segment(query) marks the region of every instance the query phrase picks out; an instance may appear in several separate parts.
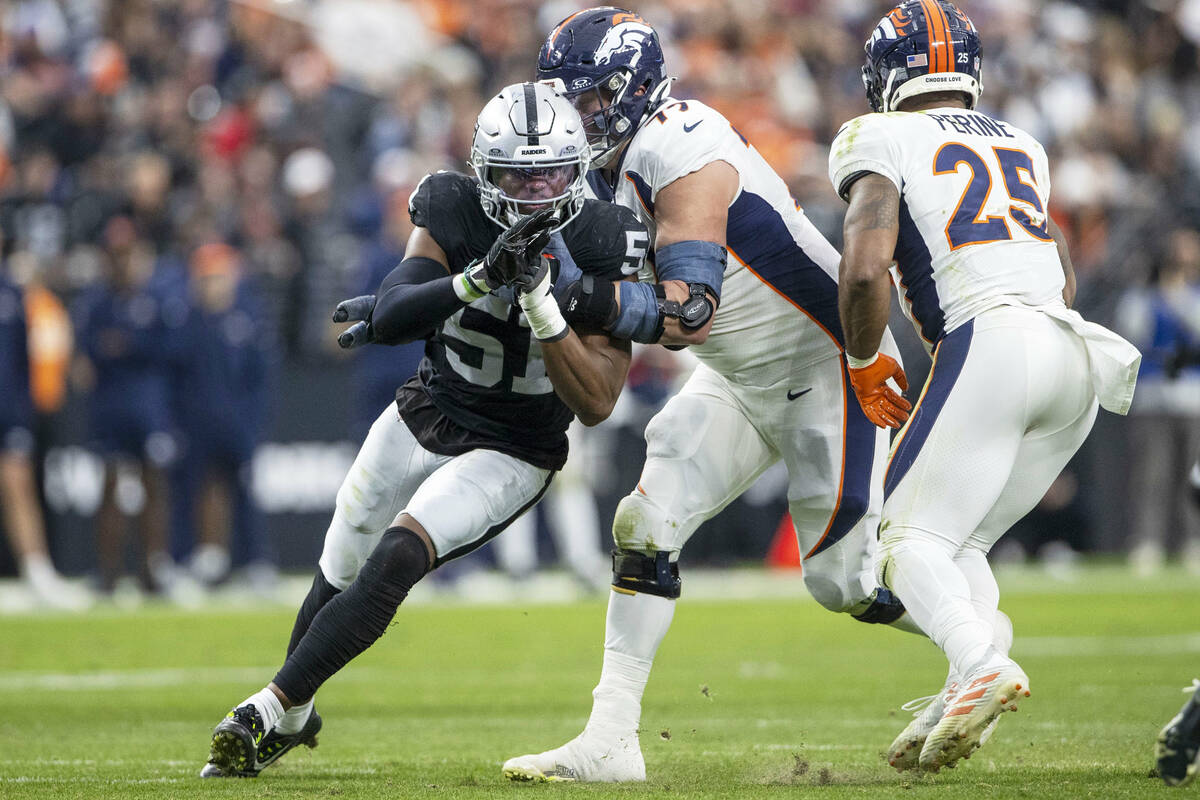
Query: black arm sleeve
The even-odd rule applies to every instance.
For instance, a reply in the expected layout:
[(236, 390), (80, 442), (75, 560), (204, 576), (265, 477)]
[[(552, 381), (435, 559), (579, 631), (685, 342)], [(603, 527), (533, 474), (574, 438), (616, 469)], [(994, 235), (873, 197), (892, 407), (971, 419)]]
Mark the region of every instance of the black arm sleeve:
[(377, 293), (376, 303), (370, 319), (376, 342), (392, 345), (401, 344), (425, 337), (439, 324), (465, 304), (455, 293), (452, 286), (452, 276), (447, 275), (446, 267), (434, 259), (418, 257), (404, 259), (383, 281)]

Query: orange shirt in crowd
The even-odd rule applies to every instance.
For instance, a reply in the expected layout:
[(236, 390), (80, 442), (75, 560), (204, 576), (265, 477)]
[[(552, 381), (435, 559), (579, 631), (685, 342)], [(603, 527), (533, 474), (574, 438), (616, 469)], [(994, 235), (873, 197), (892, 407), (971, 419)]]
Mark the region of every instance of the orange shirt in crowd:
[(39, 414), (55, 413), (62, 408), (66, 395), (68, 369), (73, 348), (73, 332), (69, 316), (64, 305), (55, 294), (42, 286), (29, 285), (25, 292), (31, 391), (34, 407)]

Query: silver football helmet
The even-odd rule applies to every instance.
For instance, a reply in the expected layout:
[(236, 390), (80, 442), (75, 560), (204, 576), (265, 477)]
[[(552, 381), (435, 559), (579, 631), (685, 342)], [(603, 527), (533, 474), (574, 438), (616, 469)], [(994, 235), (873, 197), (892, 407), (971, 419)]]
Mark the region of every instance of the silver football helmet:
[(550, 204), (557, 210), (558, 221), (552, 231), (560, 230), (579, 213), (583, 206), (585, 178), (590, 164), (590, 150), (580, 117), (571, 102), (548, 85), (539, 83), (523, 83), (507, 86), (484, 107), (476, 121), (470, 161), (480, 182), (482, 208), (489, 218), (506, 228), (523, 216)]

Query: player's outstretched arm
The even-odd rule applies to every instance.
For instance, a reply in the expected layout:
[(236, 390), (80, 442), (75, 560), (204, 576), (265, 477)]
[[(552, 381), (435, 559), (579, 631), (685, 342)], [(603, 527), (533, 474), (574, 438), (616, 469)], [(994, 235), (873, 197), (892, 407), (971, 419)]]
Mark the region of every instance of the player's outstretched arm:
[(844, 224), (844, 251), (839, 270), (839, 313), (843, 329), (851, 384), (867, 417), (879, 427), (899, 427), (907, 418), (912, 405), (887, 384), (893, 378), (902, 391), (907, 389), (906, 377), (895, 360), (878, 352), (889, 315), (891, 282), (888, 271), (893, 260), (899, 229), (899, 191), (890, 180), (880, 175), (869, 173), (854, 182), (848, 191), (849, 207)]
[(1055, 222), (1047, 215), (1048, 230), (1056, 244), (1064, 275), (1063, 299), (1068, 308), (1072, 307), (1076, 292), (1076, 279), (1065, 235)]
[(417, 227), (410, 236), (404, 259), (382, 282), (376, 294), (355, 298), (339, 303), (333, 317), (334, 322), (357, 321), (339, 336), (339, 345), (347, 349), (368, 343), (396, 345), (422, 338), (435, 328), (438, 324), (465, 304), (456, 291), (453, 281), (463, 277), (451, 275), (446, 254), (424, 227)]

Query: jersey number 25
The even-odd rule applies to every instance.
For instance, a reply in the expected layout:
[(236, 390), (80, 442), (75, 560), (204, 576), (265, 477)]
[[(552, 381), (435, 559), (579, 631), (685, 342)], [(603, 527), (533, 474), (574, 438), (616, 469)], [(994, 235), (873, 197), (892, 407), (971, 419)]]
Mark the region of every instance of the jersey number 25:
[[(940, 148), (934, 159), (934, 175), (955, 174), (964, 163), (971, 171), (971, 178), (945, 231), (952, 250), (975, 244), (1009, 240), (1013, 238), (1005, 216), (991, 216), (979, 219), (992, 187), (993, 179), (991, 170), (983, 157), (962, 143), (949, 143)], [(1010, 199), (1015, 202), (1008, 209), (1008, 216), (1033, 237), (1041, 241), (1052, 242), (1042, 202), (1033, 184), (1025, 182), (1022, 171), (1033, 181), (1033, 159), (1024, 151), (993, 146), (993, 152)], [(1035, 224), (1026, 208), (1015, 203), (1022, 203), (1034, 210), (1042, 220)]]

